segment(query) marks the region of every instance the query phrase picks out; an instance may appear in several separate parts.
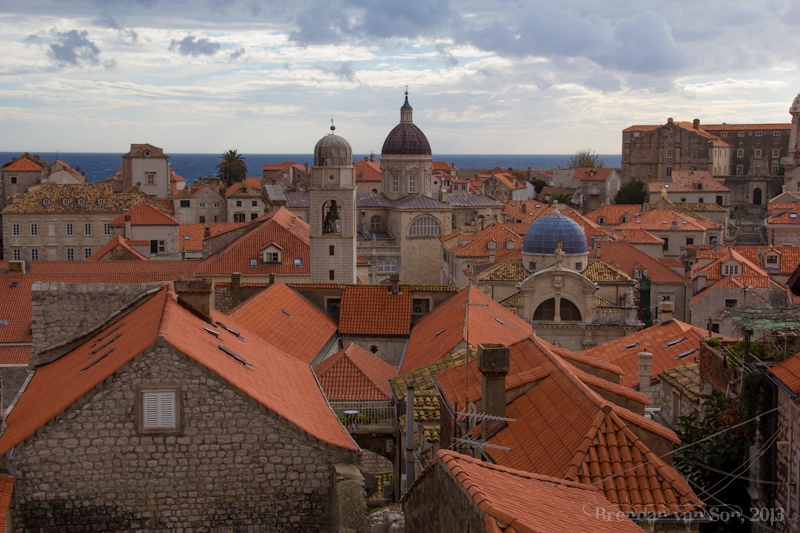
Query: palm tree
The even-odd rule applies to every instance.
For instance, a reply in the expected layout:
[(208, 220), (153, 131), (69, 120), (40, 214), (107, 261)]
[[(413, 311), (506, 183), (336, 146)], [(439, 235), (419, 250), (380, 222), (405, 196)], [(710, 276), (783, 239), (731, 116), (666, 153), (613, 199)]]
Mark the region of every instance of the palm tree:
[(248, 169), (243, 156), (238, 153), (236, 149), (232, 149), (224, 152), (221, 156), (222, 161), (217, 165), (218, 173), (217, 175), (224, 184), (227, 187), (237, 182), (243, 181), (247, 174)]

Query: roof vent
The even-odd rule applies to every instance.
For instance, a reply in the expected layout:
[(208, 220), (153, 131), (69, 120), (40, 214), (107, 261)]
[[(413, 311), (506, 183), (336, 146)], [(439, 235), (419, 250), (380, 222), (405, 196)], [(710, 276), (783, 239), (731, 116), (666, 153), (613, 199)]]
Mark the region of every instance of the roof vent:
[(253, 367), (242, 357), (237, 354), (228, 348), (221, 344), (217, 347), (225, 353), (233, 358), (240, 363), (245, 367), (252, 370)]
[(0, 326), (6, 326), (8, 324), (8, 320), (6, 319), (0, 319)]

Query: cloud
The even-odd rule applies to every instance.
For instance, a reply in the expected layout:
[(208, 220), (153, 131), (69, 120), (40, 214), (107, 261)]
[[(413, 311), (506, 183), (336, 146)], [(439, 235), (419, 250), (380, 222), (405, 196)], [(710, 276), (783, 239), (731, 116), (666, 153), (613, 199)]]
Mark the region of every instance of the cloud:
[(58, 32), (52, 29), (50, 33), (58, 41), (50, 44), (49, 56), (61, 66), (79, 66), (83, 64), (97, 65), (99, 62), (100, 49), (91, 41), (87, 39), (88, 33), (86, 30), (81, 31), (73, 30), (66, 32)]
[(337, 78), (351, 82), (356, 82), (356, 74), (353, 62), (351, 61), (337, 63), (334, 68), (318, 67), (318, 69), (329, 74), (335, 75)]
[(229, 59), (232, 61), (237, 59), (243, 55), (245, 54), (245, 48), (241, 47), (230, 54)]
[(193, 36), (187, 36), (180, 41), (172, 40), (169, 49), (171, 51), (177, 51), (182, 55), (186, 55), (194, 57), (205, 55), (213, 55), (221, 49), (220, 43), (211, 41), (206, 38), (197, 39)]

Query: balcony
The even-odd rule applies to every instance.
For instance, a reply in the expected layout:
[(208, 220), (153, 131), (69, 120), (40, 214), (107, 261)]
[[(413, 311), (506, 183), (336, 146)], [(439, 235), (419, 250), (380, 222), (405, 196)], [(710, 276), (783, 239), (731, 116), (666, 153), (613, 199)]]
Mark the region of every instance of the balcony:
[(394, 433), (396, 426), (394, 414), (394, 407), (391, 401), (330, 401), (331, 407), (346, 429), (352, 434), (375, 433)]

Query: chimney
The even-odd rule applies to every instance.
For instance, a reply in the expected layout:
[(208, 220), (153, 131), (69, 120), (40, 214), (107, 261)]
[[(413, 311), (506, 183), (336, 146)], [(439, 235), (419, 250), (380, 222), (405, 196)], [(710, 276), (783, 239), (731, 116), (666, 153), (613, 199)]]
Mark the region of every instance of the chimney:
[(696, 118), (693, 121), (693, 128), (695, 129), (699, 129), (700, 124), (700, 120)]
[(211, 237), (211, 229), (209, 226), (205, 226), (204, 229), (204, 233), (203, 238), (205, 239)]
[(653, 354), (647, 351), (644, 347), (643, 351), (638, 353), (638, 377), (639, 391), (646, 395), (652, 401), (651, 393), (650, 395), (652, 367), (652, 362)]
[(8, 274), (26, 274), (26, 265), (24, 261), (16, 260), (17, 261), (11, 260), (13, 261), (8, 261)]
[[(509, 348), (502, 344), (478, 344), (478, 368), (482, 375), (482, 390), (480, 412), (503, 419), (506, 415), (505, 378), (510, 368), (510, 355)], [(482, 430), (482, 440), (486, 440), (504, 425), (506, 421), (485, 419), (481, 422)]]
[(674, 118), (670, 117), (667, 120), (668, 125), (673, 123), (673, 119)]
[(196, 315), (211, 323), (212, 319), (211, 314), (214, 307), (214, 283), (212, 279), (181, 279), (173, 282), (176, 293), (178, 297), (178, 303)]
[(241, 288), (241, 278), (242, 276), (240, 272), (235, 272), (231, 274), (231, 285), (230, 289), (231, 295), (231, 307), (235, 307), (242, 301)]
[(442, 184), (439, 190), (439, 201), (444, 202), (448, 201), (447, 200), (448, 193), (446, 187)]
[(129, 214), (125, 214), (124, 217), (125, 230), (124, 231), (124, 236), (127, 240), (132, 238), (132, 231), (131, 226), (132, 228), (131, 215)]
[(659, 305), (660, 324), (665, 324), (669, 322), (673, 319), (674, 307), (674, 303), (669, 301), (661, 301)]
[(395, 273), (390, 274), (389, 281), (390, 279), (390, 285), (389, 294), (396, 295), (400, 293), (399, 284), (399, 278), (400, 280), (399, 274)]

